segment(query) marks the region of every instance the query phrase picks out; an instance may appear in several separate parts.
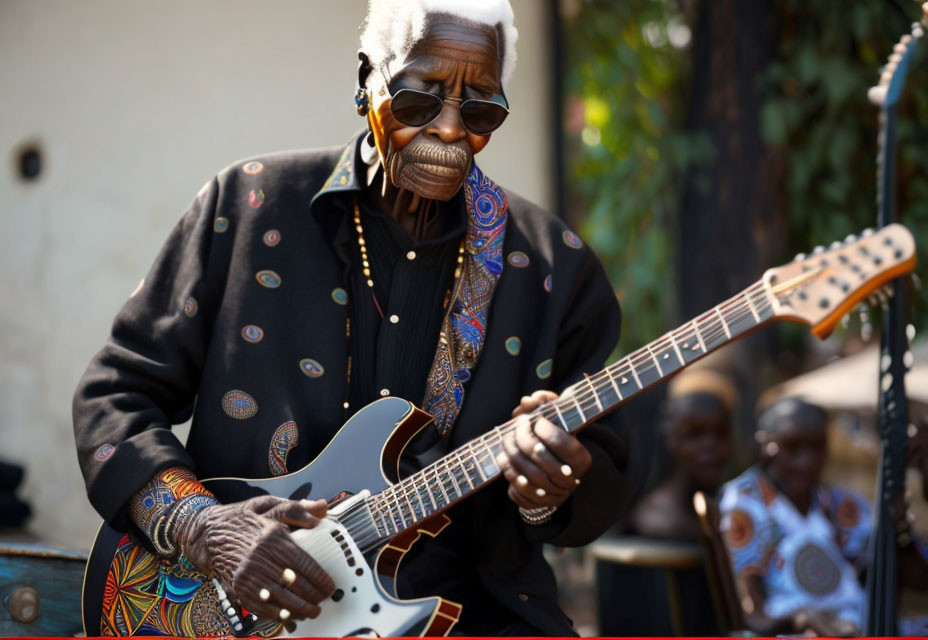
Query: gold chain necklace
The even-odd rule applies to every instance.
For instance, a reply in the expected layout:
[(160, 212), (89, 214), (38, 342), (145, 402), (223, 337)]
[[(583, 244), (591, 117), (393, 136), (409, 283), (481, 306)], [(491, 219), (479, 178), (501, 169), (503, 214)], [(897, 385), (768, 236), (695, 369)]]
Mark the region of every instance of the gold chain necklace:
[[(367, 251), (367, 244), (365, 240), (362, 226), (358, 201), (356, 197), (354, 199), (354, 220), (362, 262), (362, 272), (365, 278), (366, 284), (371, 294), (372, 299), (382, 321), (384, 319), (384, 313), (375, 294), (370, 262)], [(453, 282), (449, 292), (453, 292), (463, 272), (463, 266), (466, 237), (466, 231), (459, 247)], [(450, 295), (446, 295), (445, 304), (450, 303)]]

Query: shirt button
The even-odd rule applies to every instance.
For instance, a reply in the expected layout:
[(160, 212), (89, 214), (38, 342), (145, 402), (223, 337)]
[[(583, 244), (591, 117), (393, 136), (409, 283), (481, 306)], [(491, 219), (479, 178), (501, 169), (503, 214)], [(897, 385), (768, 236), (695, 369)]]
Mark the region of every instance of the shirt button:
[(391, 323), (396, 324), (400, 321), (398, 315), (394, 314), (392, 315), (391, 315), (389, 319)]
[(389, 389), (385, 388), (384, 388), (380, 390), (380, 395), (384, 397), (391, 395)]
[(416, 256), (417, 255), (415, 251), (411, 250), (409, 251), (408, 251), (406, 255), (407, 259), (411, 261), (415, 260)]

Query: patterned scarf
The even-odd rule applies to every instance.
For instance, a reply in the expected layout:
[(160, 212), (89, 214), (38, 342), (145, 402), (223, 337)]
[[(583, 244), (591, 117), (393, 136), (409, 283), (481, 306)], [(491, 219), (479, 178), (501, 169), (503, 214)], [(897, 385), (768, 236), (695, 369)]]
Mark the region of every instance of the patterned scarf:
[(471, 377), (471, 369), (476, 365), (484, 344), (488, 319), (488, 310), (495, 287), (503, 268), (503, 246), (508, 206), (507, 199), (503, 191), (474, 165), (464, 184), (466, 209), (468, 214), (463, 272), (444, 319), (433, 363), (428, 377), (423, 409), (433, 416), (437, 430), (443, 437), (449, 433), (458, 415), (464, 399), (464, 385)]

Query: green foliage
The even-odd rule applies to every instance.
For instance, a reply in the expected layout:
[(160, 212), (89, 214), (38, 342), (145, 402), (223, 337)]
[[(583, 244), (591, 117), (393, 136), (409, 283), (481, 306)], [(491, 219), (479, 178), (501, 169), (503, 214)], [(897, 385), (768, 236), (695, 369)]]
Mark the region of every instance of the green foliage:
[[(567, 68), (569, 167), (570, 217), (602, 260), (626, 312), (635, 322), (625, 322), (620, 350), (625, 352), (661, 334), (670, 321), (673, 299), (675, 232), (684, 168), (713, 157), (708, 139), (683, 129), (693, 50), (680, 45), (680, 4), (669, 0), (586, 0), (567, 26)], [(784, 260), (817, 244), (824, 244), (875, 224), (877, 109), (867, 100), (867, 92), (898, 39), (922, 13), (917, 3), (900, 0), (857, 0), (851, 4), (832, 0), (777, 0), (771, 4), (771, 18), (781, 26), (777, 57), (758, 81), (764, 100), (760, 115), (761, 134), (769, 145), (781, 148), (787, 157), (785, 184), (775, 185), (774, 192), (783, 193), (789, 227)], [(899, 216), (916, 233), (920, 255), (928, 257), (928, 37), (915, 61), (900, 109), (898, 130)], [(921, 318), (928, 307), (924, 293), (918, 301)], [(583, 118), (573, 118), (572, 110), (581, 110)]]
[(566, 80), (570, 109), (582, 109), (584, 124), (570, 159), (571, 205), (585, 213), (579, 231), (600, 257), (631, 322), (624, 322), (620, 350), (625, 353), (657, 337), (668, 327), (669, 307), (675, 296), (673, 285), (673, 230), (682, 171), (692, 159), (706, 153), (706, 145), (682, 130), (685, 84), (680, 81), (688, 76), (689, 54), (671, 45), (668, 30), (684, 28), (676, 4), (663, 0), (586, 1), (568, 29), (568, 72)]

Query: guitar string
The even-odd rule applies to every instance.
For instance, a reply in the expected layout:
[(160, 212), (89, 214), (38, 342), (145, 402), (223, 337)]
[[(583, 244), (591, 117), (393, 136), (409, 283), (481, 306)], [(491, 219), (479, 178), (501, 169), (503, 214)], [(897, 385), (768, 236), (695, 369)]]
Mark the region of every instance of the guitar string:
[[(703, 314), (679, 329), (672, 331), (641, 349), (631, 354), (618, 363), (611, 365), (605, 369), (630, 362), (635, 363), (634, 357), (640, 358), (636, 370), (646, 374), (659, 367), (649, 365), (653, 359), (651, 351), (661, 345), (668, 346), (672, 344), (670, 336), (686, 337), (683, 343), (688, 342), (690, 336), (696, 336), (695, 331), (691, 331), (687, 328), (702, 319), (713, 317), (715, 313), (715, 309)], [(720, 310), (735, 311), (738, 315), (724, 314), (728, 324), (734, 324), (749, 315), (753, 315), (750, 302), (754, 302), (754, 310), (766, 312), (770, 302), (769, 296), (763, 296), (760, 307), (756, 304), (758, 294), (767, 293), (762, 290), (762, 283), (757, 282), (740, 294), (715, 307)], [(418, 520), (414, 506), (407, 500), (405, 506), (393, 485), (377, 495), (378, 502), (387, 502), (387, 508), (399, 505), (401, 518), (407, 515), (414, 521)], [(448, 460), (444, 458), (423, 470), (432, 469), (436, 478), (441, 482), (452, 477), (453, 467), (448, 465)], [(404, 480), (402, 484), (413, 484), (417, 493), (424, 487), (428, 491), (428, 482), (427, 473), (418, 478), (418, 473)], [(511, 430), (512, 420), (489, 432), (498, 445)], [(722, 327), (721, 319), (713, 332), (703, 334), (704, 339), (712, 342), (726, 332), (717, 330)], [(551, 409), (552, 403), (546, 403), (528, 415), (555, 418), (552, 414), (545, 415), (544, 410)], [(587, 401), (596, 395), (595, 390), (591, 390), (572, 397), (579, 403)], [(602, 372), (590, 377), (590, 380), (603, 381), (604, 377)], [(631, 364), (627, 369), (616, 371), (628, 373), (635, 365)], [(484, 480), (480, 486), (499, 473), (498, 466), (491, 478)], [(458, 492), (458, 499), (470, 492)], [(438, 466), (446, 466), (440, 474)], [(684, 330), (680, 336), (680, 329)], [(461, 472), (466, 475), (466, 471)]]
[[(686, 344), (697, 335), (699, 322), (713, 322), (706, 328), (709, 332), (700, 332), (704, 342), (712, 343), (723, 335), (729, 335), (722, 323), (732, 325), (747, 317), (766, 313), (773, 304), (761, 280), (738, 294), (676, 329), (669, 332), (600, 372), (579, 382), (588, 382), (589, 390), (571, 395), (569, 399), (581, 406), (597, 395), (594, 384), (606, 382), (609, 374), (624, 376), (634, 370), (642, 374), (647, 374), (660, 367), (652, 364), (655, 360), (654, 351), (667, 354), (674, 344)], [(442, 459), (374, 496), (371, 502), (386, 503), (386, 508), (392, 510), (393, 505), (399, 507), (401, 520), (408, 515), (413, 522), (420, 520), (415, 506), (408, 498), (399, 496), (396, 487), (401, 484), (404, 494), (410, 484), (414, 486), (414, 493), (420, 501), (423, 487), (430, 494), (428, 474), (420, 472), (431, 470), (436, 480), (444, 485), (444, 479), (453, 479), (453, 470), (461, 464), (449, 465), (449, 458), (465, 448), (471, 448), (471, 443), (479, 441), (482, 437), (469, 442)], [(487, 433), (499, 444), (512, 429), (513, 419)], [(551, 413), (554, 401), (540, 406), (528, 415), (556, 420), (557, 416)], [(488, 478), (478, 483), (480, 487), (500, 474), (498, 469)], [(477, 485), (472, 489), (457, 491), (458, 499), (476, 489)], [(675, 371), (687, 363), (684, 358)], [(460, 470), (463, 476), (470, 477), (466, 470)], [(714, 321), (717, 309), (720, 317)], [(594, 416), (601, 412), (595, 411), (590, 414)], [(439, 471), (440, 465), (446, 468)]]
[[(381, 502), (386, 498), (388, 503), (386, 506), (390, 508), (397, 505), (400, 509), (399, 513), (401, 521), (405, 520), (404, 516), (408, 516), (414, 522), (419, 520), (418, 514), (414, 504), (409, 501), (407, 496), (405, 499), (405, 505), (395, 489), (391, 491), (380, 492)], [(417, 492), (421, 492), (423, 485), (428, 491), (428, 485), (427, 474), (423, 474), (423, 477), (418, 477), (411, 476), (402, 482), (407, 486), (400, 487), (405, 492), (409, 484), (412, 484)], [(445, 467), (439, 474), (438, 465), (433, 468), (436, 478), (443, 483), (447, 479), (453, 478), (453, 466), (449, 466), (447, 458), (441, 461)], [(495, 440), (494, 444), (500, 444), (503, 437), (511, 431), (511, 425), (508, 423), (493, 430), (490, 434), (492, 439)], [(750, 311), (749, 305), (744, 305), (740, 300), (734, 299), (739, 311)], [(721, 337), (721, 332), (717, 331), (713, 334), (709, 334), (710, 341), (717, 337)], [(746, 317), (749, 313), (741, 313), (735, 317), (732, 323), (737, 321), (742, 317)], [(577, 400), (585, 401), (595, 393), (593, 391), (591, 395), (585, 398), (581, 395)], [(462, 498), (467, 492), (457, 491), (458, 499)], [(668, 340), (659, 340), (651, 344), (664, 344)], [(657, 367), (641, 367), (642, 372), (655, 368)], [(481, 485), (493, 478), (489, 478), (483, 482), (480, 482)], [(499, 473), (498, 466), (496, 471), (493, 476)], [(728, 314), (728, 319), (732, 320), (731, 314)], [(542, 415), (544, 415), (544, 411), (537, 411)], [(731, 300), (727, 306), (732, 307)], [(704, 316), (711, 315), (711, 312), (703, 315)], [(544, 404), (539, 410), (546, 408)], [(426, 481), (420, 485), (421, 480)], [(394, 524), (397, 524), (394, 517)], [(746, 298), (746, 296), (740, 296), (739, 297)], [(466, 475), (466, 470), (462, 473)]]

